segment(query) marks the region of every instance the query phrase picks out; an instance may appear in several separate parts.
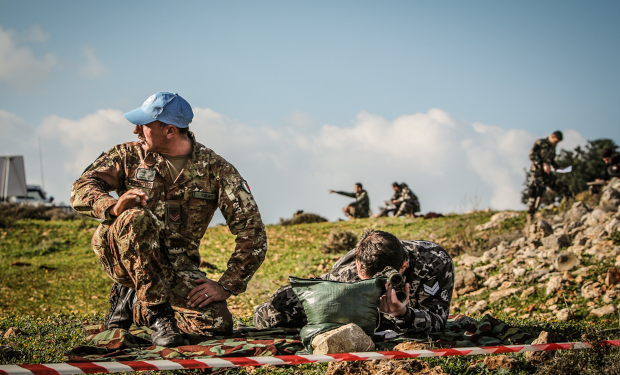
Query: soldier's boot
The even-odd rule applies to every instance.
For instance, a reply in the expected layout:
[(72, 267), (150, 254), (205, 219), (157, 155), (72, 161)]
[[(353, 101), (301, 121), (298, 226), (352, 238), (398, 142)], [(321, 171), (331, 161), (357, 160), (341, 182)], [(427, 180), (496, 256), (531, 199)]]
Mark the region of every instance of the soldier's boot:
[(176, 347), (182, 345), (185, 341), (183, 336), (178, 329), (174, 315), (174, 311), (168, 302), (166, 303), (148, 307), (147, 309), (149, 326), (152, 330), (151, 337), (154, 345), (166, 347)]
[(104, 325), (106, 330), (119, 328), (128, 330), (133, 323), (133, 307), (137, 297), (135, 291), (135, 289), (124, 286), (118, 283), (114, 283), (112, 286), (109, 299), (110, 303), (110, 309)]

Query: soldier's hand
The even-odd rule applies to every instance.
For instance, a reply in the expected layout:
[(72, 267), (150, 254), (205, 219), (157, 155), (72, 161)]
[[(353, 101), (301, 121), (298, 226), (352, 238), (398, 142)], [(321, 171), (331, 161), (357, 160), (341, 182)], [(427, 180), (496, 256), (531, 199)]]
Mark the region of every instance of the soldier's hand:
[(407, 296), (404, 302), (399, 301), (396, 296), (396, 292), (390, 284), (386, 284), (386, 293), (380, 297), (379, 311), (390, 315), (394, 317), (398, 317), (404, 315), (407, 311), (407, 307), (409, 299), (409, 283), (405, 283), (405, 291)]
[(547, 172), (547, 174), (551, 172), (551, 170), (549, 164), (545, 163), (543, 163), (543, 169), (546, 174)]
[(123, 212), (128, 209), (139, 206), (145, 206), (148, 199), (148, 195), (140, 189), (131, 189), (126, 192), (120, 196), (116, 204), (110, 208), (109, 213), (114, 216), (119, 216)]
[(213, 280), (207, 279), (197, 279), (193, 281), (197, 286), (190, 291), (187, 297), (187, 305), (192, 308), (198, 306), (196, 307), (202, 308), (214, 302), (223, 301), (230, 297), (231, 292), (224, 290), (220, 284)]

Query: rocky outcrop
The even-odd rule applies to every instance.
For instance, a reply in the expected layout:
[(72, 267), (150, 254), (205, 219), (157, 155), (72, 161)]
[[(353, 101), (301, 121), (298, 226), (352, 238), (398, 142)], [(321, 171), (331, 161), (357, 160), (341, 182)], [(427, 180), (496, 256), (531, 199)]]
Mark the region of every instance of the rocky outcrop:
[[(457, 312), (475, 316), (498, 308), (512, 315), (520, 314), (524, 317), (537, 316), (557, 319), (562, 321), (606, 316), (620, 309), (620, 247), (616, 245), (609, 236), (620, 229), (620, 179), (614, 179), (605, 188), (599, 205), (591, 208), (582, 202), (576, 202), (567, 211), (551, 215), (541, 212), (540, 217), (523, 230), (523, 236), (510, 241), (504, 241), (476, 256), (465, 254), (455, 258), (456, 278), (454, 305), (458, 307)], [(504, 221), (518, 216), (514, 211), (495, 214), (489, 222), (476, 228), (488, 237)], [(527, 302), (533, 296), (546, 298), (546, 304)], [(522, 308), (507, 307), (502, 301), (510, 298), (513, 305), (521, 303)], [(521, 300), (516, 302), (514, 296)]]

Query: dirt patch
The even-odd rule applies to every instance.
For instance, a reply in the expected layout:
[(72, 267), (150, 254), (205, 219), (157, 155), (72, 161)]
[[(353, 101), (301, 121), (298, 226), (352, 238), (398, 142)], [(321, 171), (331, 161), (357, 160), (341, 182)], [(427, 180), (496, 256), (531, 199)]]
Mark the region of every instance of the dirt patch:
[(447, 375), (440, 366), (432, 367), (426, 362), (413, 359), (407, 359), (403, 360), (381, 360), (341, 362), (330, 362), (327, 370), (326, 375), (410, 375), (414, 374), (435, 375)]

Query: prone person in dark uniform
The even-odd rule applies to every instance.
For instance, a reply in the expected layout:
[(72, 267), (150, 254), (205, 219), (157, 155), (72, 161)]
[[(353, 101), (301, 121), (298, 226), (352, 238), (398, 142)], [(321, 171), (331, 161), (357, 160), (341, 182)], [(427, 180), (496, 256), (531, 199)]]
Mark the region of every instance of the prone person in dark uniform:
[[(420, 332), (442, 331), (447, 321), (454, 285), (454, 266), (451, 258), (447, 252), (437, 244), (426, 241), (402, 241), (388, 232), (372, 230), (364, 233), (355, 248), (339, 259), (334, 265), (329, 273), (322, 275), (321, 279), (343, 282), (353, 282), (374, 277), (388, 267), (398, 270), (405, 280), (407, 295), (403, 302), (398, 299), (395, 290), (388, 287), (386, 292), (381, 298), (379, 307), (383, 329), (413, 329)], [(275, 291), (267, 302), (255, 307), (254, 320), (255, 326), (260, 329), (278, 327), (303, 327), (307, 321), (303, 307), (289, 284)]]

